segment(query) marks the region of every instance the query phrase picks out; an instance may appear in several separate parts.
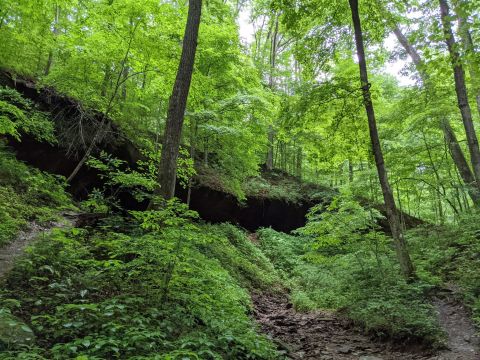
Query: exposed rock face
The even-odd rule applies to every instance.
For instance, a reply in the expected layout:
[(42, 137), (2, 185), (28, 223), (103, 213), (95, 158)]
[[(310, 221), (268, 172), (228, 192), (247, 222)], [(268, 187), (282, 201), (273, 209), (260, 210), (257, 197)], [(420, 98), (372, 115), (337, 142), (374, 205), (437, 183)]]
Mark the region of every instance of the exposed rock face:
[[(36, 103), (40, 110), (49, 112), (56, 123), (56, 131), (60, 140), (58, 146), (41, 142), (24, 133), (21, 142), (14, 139), (9, 139), (9, 146), (16, 152), (17, 158), (41, 170), (67, 177), (72, 172), (83, 153), (79, 141), (80, 136), (93, 138), (94, 125), (104, 116), (98, 112), (85, 109), (75, 100), (57, 93), (52, 88), (38, 88), (33, 80), (14, 78), (9, 72), (0, 71), (0, 85), (13, 87), (25, 97)], [(253, 232), (260, 227), (271, 227), (278, 231), (289, 232), (305, 225), (308, 209), (320, 201), (307, 199), (295, 202), (274, 198), (251, 196), (242, 205), (235, 197), (227, 193), (204, 186), (200, 186), (193, 189), (191, 196), (191, 209), (197, 211), (202, 219), (211, 222), (233, 222)], [(143, 157), (135, 146), (112, 121), (106, 120), (107, 134), (97, 146), (96, 153), (103, 150), (124, 161), (133, 169), (137, 161)], [(94, 188), (103, 188), (103, 181), (96, 170), (84, 165), (69, 186), (69, 190), (76, 199), (85, 199)], [(144, 210), (147, 202), (139, 203), (128, 193), (121, 193), (119, 196), (122, 207), (131, 210)], [(87, 113), (91, 127), (85, 126), (82, 131), (90, 131), (89, 135), (75, 133), (75, 123)], [(417, 226), (421, 221), (403, 213), (406, 228)], [(187, 197), (186, 191), (177, 185), (176, 196), (185, 201)], [(380, 224), (387, 233), (389, 227), (386, 221)], [(76, 143), (76, 151), (71, 151), (70, 140)]]
[[(0, 85), (14, 88), (26, 98), (34, 102), (41, 111), (48, 112), (55, 121), (55, 131), (60, 143), (53, 145), (41, 142), (27, 134), (23, 134), (20, 142), (14, 139), (9, 139), (8, 145), (15, 150), (18, 159), (42, 170), (67, 177), (73, 171), (79, 159), (84, 153), (84, 148), (89, 145), (89, 139), (92, 139), (103, 114), (85, 108), (76, 100), (57, 93), (53, 88), (38, 88), (33, 80), (18, 78), (5, 71), (0, 71)], [(116, 157), (125, 161), (132, 167), (141, 158), (141, 154), (132, 142), (125, 138), (119, 128), (111, 121), (107, 119), (104, 126), (106, 135), (97, 145), (97, 151), (104, 150)], [(101, 181), (96, 170), (84, 166), (70, 185), (70, 191), (77, 198), (83, 199), (93, 187), (101, 187)]]
[[(304, 203), (291, 203), (278, 199), (268, 199), (252, 197), (248, 198), (244, 204), (240, 204), (234, 196), (215, 190), (205, 187), (194, 188), (191, 195), (191, 208), (199, 213), (202, 219), (212, 222), (230, 222), (235, 223), (253, 232), (260, 227), (271, 227), (278, 231), (289, 232), (305, 225), (306, 221), (306, 215), (312, 204)], [(180, 189), (176, 194), (183, 200), (187, 199), (185, 191)]]

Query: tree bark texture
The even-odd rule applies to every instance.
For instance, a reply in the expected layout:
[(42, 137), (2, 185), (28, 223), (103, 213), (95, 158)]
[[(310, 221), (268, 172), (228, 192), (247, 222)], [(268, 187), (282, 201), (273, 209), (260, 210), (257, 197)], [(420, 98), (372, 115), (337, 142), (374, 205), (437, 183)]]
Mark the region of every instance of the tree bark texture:
[[(475, 180), (475, 178), (469, 166), (462, 149), (447, 118), (441, 120), (440, 126), (441, 128), (449, 148), (451, 157), (465, 185), (470, 188), (473, 186), (480, 190), (479, 184)], [(406, 51), (410, 56), (414, 64), (422, 79), (424, 86), (428, 89), (430, 88), (428, 75), (424, 68), (424, 64), (420, 56), (414, 47), (409, 42), (407, 38), (403, 34), (400, 29), (396, 25), (394, 32), (397, 38)], [(476, 188), (472, 192), (471, 188), (468, 192), (473, 202), (478, 206), (480, 206)]]
[(169, 101), (165, 131), (158, 176), (159, 187), (155, 193), (168, 200), (173, 197), (175, 192), (175, 188), (177, 165), (184, 117), (193, 70), (195, 58), (201, 14), (202, 0), (189, 0), (189, 7), (184, 37), (181, 57), (172, 94)]
[(473, 123), (471, 109), (469, 104), (464, 71), (453, 32), (450, 19), (449, 6), (446, 0), (439, 0), (442, 23), (444, 31), (445, 39), (450, 55), (450, 57), (454, 74), (455, 88), (457, 96), (458, 107), (459, 107), (466, 134), (467, 142), (470, 154), (470, 158), (474, 175), (477, 181), (480, 180), (480, 151), (478, 141)]
[(410, 258), (406, 243), (401, 226), (399, 214), (395, 204), (393, 193), (389, 183), (378, 133), (375, 116), (374, 108), (372, 103), (364, 48), (363, 37), (358, 6), (358, 0), (349, 0), (355, 34), (355, 40), (359, 64), (360, 78), (365, 108), (367, 115), (371, 144), (377, 170), (385, 204), (388, 222), (389, 222), (395, 246), (397, 258), (400, 264), (401, 270), (406, 279), (411, 280), (416, 277), (414, 268)]

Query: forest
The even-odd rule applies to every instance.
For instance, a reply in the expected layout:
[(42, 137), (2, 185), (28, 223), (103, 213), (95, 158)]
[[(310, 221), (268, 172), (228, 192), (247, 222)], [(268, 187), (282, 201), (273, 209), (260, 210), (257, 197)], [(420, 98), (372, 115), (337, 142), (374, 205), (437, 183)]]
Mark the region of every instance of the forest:
[(0, 360), (179, 359), (480, 360), (480, 0), (0, 0)]

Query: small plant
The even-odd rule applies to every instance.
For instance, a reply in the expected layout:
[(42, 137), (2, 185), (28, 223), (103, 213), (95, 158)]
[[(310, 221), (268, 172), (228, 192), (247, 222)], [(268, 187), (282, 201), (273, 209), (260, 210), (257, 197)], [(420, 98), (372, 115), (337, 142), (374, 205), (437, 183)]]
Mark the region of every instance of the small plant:
[(46, 114), (37, 110), (32, 102), (24, 98), (14, 89), (0, 87), (0, 135), (9, 135), (21, 141), (21, 132), (27, 133), (39, 140), (51, 143), (56, 143), (56, 139), (54, 133), (54, 124)]
[[(241, 231), (230, 226), (207, 226), (191, 223), (192, 213), (173, 200), (153, 217), (136, 217), (139, 225), (143, 223), (143, 231), (130, 234), (107, 231), (89, 232), (79, 229), (56, 231), (33, 246), (27, 258), (18, 263), (9, 276), (4, 294), (0, 298), (0, 305), (5, 305), (13, 299), (21, 305), (12, 310), (24, 318), (37, 336), (38, 347), (31, 349), (32, 353), (47, 358), (65, 357), (78, 358), (150, 358), (175, 359), (179, 356), (189, 356), (193, 358), (274, 359), (276, 355), (273, 345), (265, 338), (257, 333), (247, 313), (250, 301), (248, 294), (235, 274), (243, 274), (246, 268), (251, 267), (251, 276), (257, 276), (255, 286), (262, 284), (273, 268)], [(12, 358), (24, 356), (21, 348), (11, 350)], [(257, 273), (257, 269), (264, 271), (262, 277)], [(249, 265), (250, 254), (255, 261)]]
[(8, 242), (13, 239), (17, 232), (29, 222), (34, 221), (44, 222), (57, 219), (59, 210), (72, 209), (73, 206), (69, 197), (64, 190), (65, 185), (62, 178), (45, 173), (29, 167), (16, 159), (10, 152), (0, 146), (0, 246)]

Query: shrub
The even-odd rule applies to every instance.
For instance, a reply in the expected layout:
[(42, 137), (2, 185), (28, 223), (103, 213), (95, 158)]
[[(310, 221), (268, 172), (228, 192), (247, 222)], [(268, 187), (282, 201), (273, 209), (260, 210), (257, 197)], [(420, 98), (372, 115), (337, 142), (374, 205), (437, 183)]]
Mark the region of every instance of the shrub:
[[(47, 238), (38, 242), (30, 249), (28, 258), (18, 263), (7, 280), (6, 292), (2, 296), (3, 304), (14, 299), (22, 305), (13, 311), (32, 328), (38, 338), (32, 352), (47, 358), (96, 358), (175, 359), (189, 358), (208, 359), (274, 359), (277, 353), (271, 343), (257, 332), (249, 316), (250, 300), (247, 292), (242, 286), (267, 286), (275, 282), (273, 267), (249, 241), (244, 233), (229, 225), (214, 226), (193, 224), (189, 219), (192, 215), (173, 200), (164, 210), (143, 217), (139, 216), (136, 233), (116, 233), (107, 228), (92, 233), (82, 230), (55, 231)], [(158, 228), (144, 225), (158, 223)], [(19, 350), (15, 355), (24, 354)]]
[(22, 97), (17, 91), (13, 89), (0, 87), (0, 135), (9, 135), (20, 141), (21, 136), (21, 132), (27, 133), (39, 140), (55, 144), (56, 140), (54, 133), (54, 124), (45, 113), (39, 111), (31, 101)]
[(9, 152), (5, 149), (0, 147), (0, 246), (10, 241), (15, 236), (18, 231), (30, 221), (37, 221), (42, 222), (56, 219), (58, 212), (62, 209), (72, 208), (69, 196), (65, 193), (63, 180), (58, 177), (44, 173), (30, 167), (19, 161)]
[(299, 230), (300, 236), (292, 236), (266, 229), (259, 231), (259, 245), (267, 256), (283, 273), (285, 278), (291, 278), (291, 299), (297, 310), (329, 309), (341, 311), (368, 332), (381, 337), (409, 339), (421, 339), (431, 343), (439, 343), (442, 338), (432, 306), (428, 305), (427, 293), (433, 286), (425, 281), (408, 285), (401, 276), (390, 241), (383, 234), (376, 231), (376, 220), (380, 215), (373, 210), (365, 209), (347, 195), (336, 198), (327, 208), (314, 208), (309, 216), (309, 220), (305, 228)]

